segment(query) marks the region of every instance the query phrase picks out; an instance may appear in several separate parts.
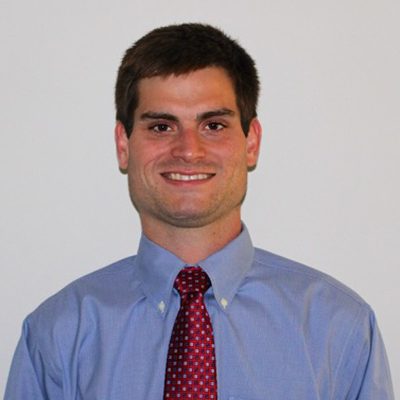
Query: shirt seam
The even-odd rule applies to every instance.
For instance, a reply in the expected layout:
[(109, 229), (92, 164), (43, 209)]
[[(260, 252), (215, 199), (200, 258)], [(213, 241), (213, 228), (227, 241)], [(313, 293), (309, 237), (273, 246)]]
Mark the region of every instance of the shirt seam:
[[(356, 327), (359, 325), (363, 309), (361, 306), (358, 311), (357, 316), (354, 320), (354, 324), (352, 326), (350, 330), (347, 338), (343, 347), (343, 350), (338, 361), (334, 376), (334, 386), (333, 395), (335, 395), (337, 388), (338, 377), (340, 373), (341, 369), (341, 367), (345, 359), (345, 355), (349, 348), (350, 350), (351, 348), (351, 343), (353, 342), (353, 338), (356, 332)], [(350, 388), (354, 379), (354, 374), (353, 377), (348, 386)], [(360, 359), (357, 364), (358, 365), (360, 361)], [(331, 398), (335, 398), (334, 396)]]
[[(46, 352), (42, 351), (42, 345), (41, 341), (42, 337), (38, 337), (39, 340), (35, 340), (37, 349), (40, 353), (43, 360), (49, 368), (48, 372), (52, 373), (54, 377), (58, 376), (58, 370), (61, 370), (61, 368), (57, 366), (55, 362), (53, 363), (50, 358), (44, 356)], [(27, 336), (28, 330), (32, 330), (33, 318), (32, 313), (25, 318), (24, 324), (24, 328), (23, 337), (27, 350), (30, 362), (34, 365), (30, 349), (31, 346), (28, 346)], [(35, 373), (35, 377), (39, 385), (40, 389), (43, 395), (43, 389), (37, 374), (36, 368), (33, 368)], [(57, 352), (55, 357), (59, 358), (59, 353)]]

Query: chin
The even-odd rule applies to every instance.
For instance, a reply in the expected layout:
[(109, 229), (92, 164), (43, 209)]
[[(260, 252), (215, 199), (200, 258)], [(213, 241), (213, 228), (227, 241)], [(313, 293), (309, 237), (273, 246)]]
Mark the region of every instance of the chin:
[(171, 212), (163, 214), (161, 218), (168, 224), (176, 227), (185, 228), (200, 228), (210, 224), (219, 219), (219, 216), (214, 213), (210, 213), (210, 211), (204, 212), (202, 213), (197, 210), (195, 211), (191, 210), (183, 211), (182, 210), (175, 212)]

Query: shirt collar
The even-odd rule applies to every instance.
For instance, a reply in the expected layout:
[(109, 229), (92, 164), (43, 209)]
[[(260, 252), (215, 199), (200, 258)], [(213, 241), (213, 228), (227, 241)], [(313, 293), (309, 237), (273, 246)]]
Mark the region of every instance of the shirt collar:
[[(207, 272), (212, 284), (212, 291), (221, 309), (227, 311), (231, 302), (247, 272), (250, 268), (253, 260), (254, 250), (247, 228), (243, 225), (241, 233), (223, 248), (196, 264), (200, 266)], [(187, 264), (172, 253), (153, 242), (142, 234), (136, 259), (137, 274), (142, 286), (144, 293), (161, 313), (165, 314), (170, 302), (173, 285), (177, 275)]]
[(232, 300), (252, 265), (254, 254), (254, 250), (248, 230), (243, 223), (241, 233), (235, 239), (230, 242), (223, 248), (202, 261), (198, 263), (207, 273), (210, 278), (214, 295), (218, 303), (223, 310), (227, 311)]

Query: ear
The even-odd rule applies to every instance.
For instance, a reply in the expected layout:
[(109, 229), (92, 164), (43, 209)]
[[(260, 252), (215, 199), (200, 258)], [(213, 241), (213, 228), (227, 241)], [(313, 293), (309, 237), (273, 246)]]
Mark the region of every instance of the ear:
[(247, 165), (249, 170), (255, 169), (258, 159), (260, 147), (262, 132), (261, 124), (257, 118), (253, 118), (250, 124), (248, 134), (246, 138), (247, 146)]
[(115, 139), (117, 155), (118, 162), (120, 170), (124, 173), (127, 171), (129, 158), (129, 140), (126, 133), (125, 129), (123, 125), (120, 121), (117, 121), (115, 128)]

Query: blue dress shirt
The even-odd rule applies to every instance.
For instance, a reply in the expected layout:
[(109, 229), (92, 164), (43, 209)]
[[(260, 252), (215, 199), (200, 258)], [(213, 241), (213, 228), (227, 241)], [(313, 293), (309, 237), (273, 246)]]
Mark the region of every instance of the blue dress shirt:
[[(245, 227), (241, 234), (224, 248), (198, 264), (209, 274), (212, 286), (205, 295), (206, 306), (211, 317), (215, 338), (219, 400), (385, 400), (394, 398), (385, 350), (372, 310), (358, 295), (327, 275), (297, 263), (253, 247)], [(164, 378), (168, 344), (181, 299), (173, 286), (176, 275), (186, 264), (171, 253), (142, 236), (137, 256), (130, 257), (77, 280), (46, 301), (24, 321), (22, 334), (13, 361), (5, 396), (6, 400), (158, 400), (163, 398)]]

